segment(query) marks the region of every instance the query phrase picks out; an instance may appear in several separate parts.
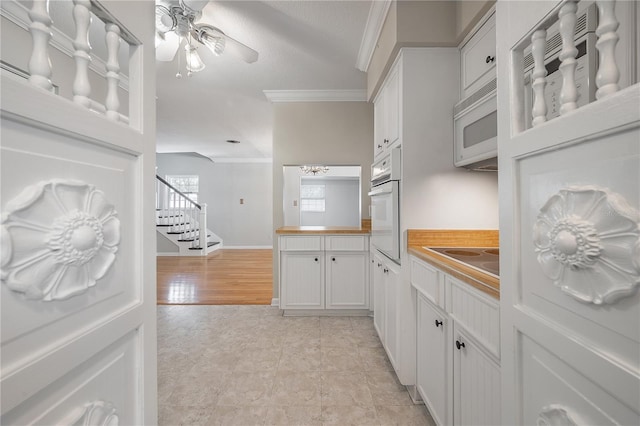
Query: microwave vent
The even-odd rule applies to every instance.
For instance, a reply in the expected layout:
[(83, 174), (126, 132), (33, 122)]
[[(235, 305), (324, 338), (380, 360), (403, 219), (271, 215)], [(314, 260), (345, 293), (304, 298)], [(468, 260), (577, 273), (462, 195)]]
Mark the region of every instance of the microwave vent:
[[(577, 18), (577, 20), (574, 35), (576, 39), (580, 38), (585, 32), (592, 32), (595, 30), (587, 28), (588, 22), (588, 15), (591, 9), (588, 9)], [(551, 53), (562, 47), (562, 39), (560, 33), (558, 32), (546, 41), (545, 58)], [(533, 57), (531, 53), (528, 53), (525, 57), (523, 63), (523, 68), (527, 70), (533, 67), (534, 63)], [(594, 11), (590, 13), (595, 13)]]
[(455, 116), (482, 98), (496, 89), (498, 80), (494, 79), (488, 83), (466, 98), (462, 100), (454, 106), (454, 116)]

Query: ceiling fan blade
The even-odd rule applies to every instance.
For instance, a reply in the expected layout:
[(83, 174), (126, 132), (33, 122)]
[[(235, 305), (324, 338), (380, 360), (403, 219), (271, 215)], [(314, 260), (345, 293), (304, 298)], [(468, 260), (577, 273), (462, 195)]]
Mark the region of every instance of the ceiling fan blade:
[(248, 63), (252, 63), (257, 61), (259, 55), (257, 51), (232, 38), (228, 36), (224, 35), (225, 39), (225, 49), (223, 53), (232, 55), (241, 59)]
[(180, 45), (181, 40), (179, 36), (174, 32), (168, 32), (164, 34), (164, 40), (156, 48), (156, 60), (169, 62), (173, 60)]

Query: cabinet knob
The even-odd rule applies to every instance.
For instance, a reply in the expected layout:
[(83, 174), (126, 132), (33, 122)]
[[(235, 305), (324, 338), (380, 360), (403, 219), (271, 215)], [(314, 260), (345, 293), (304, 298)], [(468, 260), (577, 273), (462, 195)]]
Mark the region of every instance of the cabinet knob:
[(379, 144), (377, 146), (379, 149), (383, 147), (381, 146), (383, 145)]
[(318, 262), (319, 258), (318, 260), (317, 256), (314, 260), (317, 262)]
[(438, 327), (442, 325), (444, 323), (441, 321), (436, 319), (435, 322), (435, 326)]
[(390, 142), (389, 141), (388, 139), (384, 139), (384, 143), (386, 144)]
[(458, 341), (460, 340), (456, 340), (456, 346), (459, 351), (460, 349), (465, 347), (465, 343), (463, 342)]
[(331, 260), (335, 262), (336, 260), (335, 256), (334, 258), (333, 256)]
[(377, 267), (381, 267), (382, 265), (383, 264), (379, 263), (378, 262)]
[(383, 269), (384, 274), (385, 273), (388, 273), (389, 271), (389, 269), (385, 269), (387, 268)]
[(488, 64), (495, 61), (495, 56), (489, 56), (491, 55), (487, 56), (485, 62)]

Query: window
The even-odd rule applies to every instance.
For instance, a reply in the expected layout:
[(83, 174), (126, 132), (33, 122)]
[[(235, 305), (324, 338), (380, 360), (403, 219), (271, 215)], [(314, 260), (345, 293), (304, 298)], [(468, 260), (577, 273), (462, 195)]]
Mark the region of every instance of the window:
[[(166, 178), (167, 182), (184, 194), (194, 202), (198, 203), (199, 179), (199, 175), (167, 175)], [(181, 197), (173, 197), (169, 194), (169, 208), (178, 207), (179, 199)]]
[(303, 184), (300, 188), (300, 210), (308, 212), (325, 212), (325, 185), (309, 184)]

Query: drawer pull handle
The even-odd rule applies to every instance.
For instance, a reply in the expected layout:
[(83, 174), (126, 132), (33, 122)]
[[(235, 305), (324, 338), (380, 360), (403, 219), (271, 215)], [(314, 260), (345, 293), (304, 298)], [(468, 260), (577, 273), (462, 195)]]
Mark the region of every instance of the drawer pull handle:
[(493, 56), (493, 57), (489, 55), (490, 56), (487, 56), (485, 61), (486, 61), (487, 65), (488, 64), (495, 61), (495, 56)]
[(435, 322), (435, 326), (438, 327), (442, 325), (444, 323), (441, 321), (436, 319)]
[(460, 340), (456, 340), (456, 346), (459, 351), (460, 349), (465, 347), (465, 343), (463, 342), (458, 341)]

